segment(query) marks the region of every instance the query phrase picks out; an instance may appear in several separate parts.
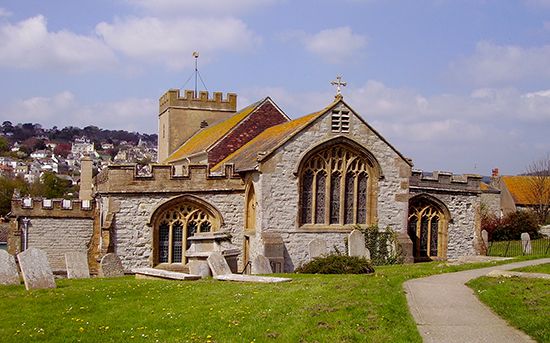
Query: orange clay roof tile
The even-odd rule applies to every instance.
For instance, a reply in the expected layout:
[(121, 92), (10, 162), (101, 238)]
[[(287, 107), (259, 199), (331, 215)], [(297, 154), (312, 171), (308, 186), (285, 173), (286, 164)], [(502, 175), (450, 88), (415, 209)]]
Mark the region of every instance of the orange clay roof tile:
[(201, 130), (184, 143), (163, 162), (167, 163), (174, 162), (191, 155), (198, 153), (207, 151), (212, 145), (224, 136), (235, 127), (244, 119), (252, 113), (265, 99), (264, 99), (246, 107), (231, 117), (219, 123)]
[[(502, 176), (502, 180), (505, 184), (507, 188), (510, 192), (516, 204), (525, 205), (536, 205), (538, 202), (532, 192), (533, 188), (533, 183), (536, 177), (530, 176)], [(550, 182), (550, 180), (546, 181)]]

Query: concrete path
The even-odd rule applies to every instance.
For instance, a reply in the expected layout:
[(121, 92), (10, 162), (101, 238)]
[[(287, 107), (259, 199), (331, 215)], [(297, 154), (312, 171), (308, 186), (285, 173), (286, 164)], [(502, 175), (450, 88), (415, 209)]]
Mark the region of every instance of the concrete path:
[(408, 304), (424, 342), (455, 342), (459, 343), (470, 342), (493, 342), (500, 343), (535, 342), (528, 335), (510, 326), (477, 299), (472, 290), (464, 285), (467, 281), (484, 275), (494, 270), (508, 270), (537, 264), (550, 263), (550, 257), (545, 259), (533, 260), (453, 273), (441, 274), (419, 279), (410, 280), (404, 283)]

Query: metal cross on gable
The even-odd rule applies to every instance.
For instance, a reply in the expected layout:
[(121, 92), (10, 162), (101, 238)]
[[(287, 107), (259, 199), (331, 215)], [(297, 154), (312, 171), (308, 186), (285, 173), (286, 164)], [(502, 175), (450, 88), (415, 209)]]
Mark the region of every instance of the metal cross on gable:
[(336, 86), (336, 93), (335, 97), (338, 98), (338, 97), (342, 97), (341, 91), (341, 87), (343, 87), (347, 86), (347, 82), (343, 81), (342, 80), (342, 76), (338, 75), (335, 80), (331, 82), (331, 85)]

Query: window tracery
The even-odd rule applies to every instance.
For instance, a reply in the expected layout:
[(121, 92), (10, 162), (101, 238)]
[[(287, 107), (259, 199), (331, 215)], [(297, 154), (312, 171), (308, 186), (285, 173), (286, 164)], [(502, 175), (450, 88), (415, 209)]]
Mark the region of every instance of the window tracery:
[(447, 220), (444, 214), (439, 208), (429, 201), (425, 199), (421, 199), (411, 203), (409, 207), (408, 230), (409, 235), (413, 243), (413, 252), (416, 257), (440, 257), (444, 256), (444, 240), (441, 241), (444, 236), (446, 229), (446, 224)]
[(347, 225), (358, 224), (368, 224), (369, 207), (374, 207), (373, 201), (369, 199), (369, 178), (369, 173), (373, 175), (373, 166), (367, 158), (343, 144), (337, 144), (313, 154), (304, 163), (301, 171), (300, 208), (300, 216), (301, 224)]
[(191, 203), (183, 203), (172, 207), (160, 214), (160, 218), (158, 224), (158, 240), (157, 238), (158, 260), (159, 263), (185, 263), (185, 251), (190, 247), (190, 243), (187, 239), (199, 232), (208, 232), (213, 231), (213, 218), (207, 211)]

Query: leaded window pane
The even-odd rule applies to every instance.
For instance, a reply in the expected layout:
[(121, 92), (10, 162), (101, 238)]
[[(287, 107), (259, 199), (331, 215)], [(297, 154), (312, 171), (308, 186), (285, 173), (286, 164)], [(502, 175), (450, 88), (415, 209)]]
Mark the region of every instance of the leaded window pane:
[(331, 175), (330, 202), (330, 224), (339, 224), (340, 200), (340, 180), (341, 178), (339, 173), (334, 173)]
[(438, 230), (439, 218), (435, 217), (431, 219), (430, 238), (430, 256), (437, 256), (438, 254)]
[(172, 263), (182, 263), (182, 252), (183, 230), (183, 224), (179, 221), (175, 221), (172, 226)]
[(200, 232), (210, 232), (211, 230), (211, 223), (207, 221), (200, 223)]
[(409, 219), (408, 232), (410, 238), (411, 238), (413, 245), (413, 251), (416, 255), (417, 247), (418, 249), (418, 244), (417, 229), (418, 219), (415, 215)]
[(164, 222), (162, 222), (159, 226), (159, 262), (162, 263), (167, 263), (168, 261), (169, 247), (169, 228), (168, 223)]
[(357, 224), (367, 224), (367, 180), (368, 178), (366, 173), (362, 173), (358, 175), (358, 180), (357, 193), (358, 191), (357, 200)]
[(325, 223), (325, 203), (326, 181), (326, 175), (323, 171), (317, 174), (316, 187), (316, 210), (315, 223)]
[(353, 208), (354, 204), (354, 177), (353, 173), (347, 173), (345, 181), (345, 190), (344, 209), (345, 217), (344, 224), (353, 224), (353, 217), (354, 213)]
[(312, 213), (313, 191), (313, 173), (309, 170), (304, 173), (304, 176), (302, 182), (302, 206), (301, 210), (302, 218), (302, 223), (312, 223)]
[(425, 215), (423, 215), (421, 219), (420, 236), (420, 256), (424, 257), (428, 256), (428, 252), (427, 249), (428, 245), (429, 223), (429, 218)]

